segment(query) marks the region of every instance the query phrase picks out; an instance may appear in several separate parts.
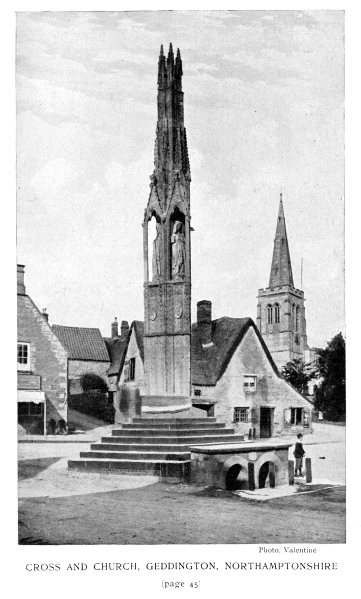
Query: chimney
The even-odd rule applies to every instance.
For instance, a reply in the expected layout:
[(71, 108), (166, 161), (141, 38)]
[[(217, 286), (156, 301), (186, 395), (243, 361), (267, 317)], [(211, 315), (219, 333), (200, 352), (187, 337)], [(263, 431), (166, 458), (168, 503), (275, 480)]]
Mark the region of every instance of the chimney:
[(115, 317), (114, 320), (111, 325), (111, 338), (114, 338), (119, 337), (118, 328), (118, 324), (117, 317)]
[(199, 332), (200, 338), (203, 346), (213, 345), (212, 340), (212, 302), (207, 300), (202, 300), (197, 303), (197, 328)]
[(24, 281), (24, 274), (25, 266), (23, 265), (18, 264), (17, 267), (17, 294), (22, 295), (26, 295), (26, 291)]
[(42, 314), (44, 318), (48, 323), (49, 320), (49, 316), (47, 312), (47, 310), (45, 307), (42, 311)]
[(121, 338), (123, 339), (127, 337), (129, 333), (129, 325), (128, 321), (123, 320), (122, 322), (121, 320)]

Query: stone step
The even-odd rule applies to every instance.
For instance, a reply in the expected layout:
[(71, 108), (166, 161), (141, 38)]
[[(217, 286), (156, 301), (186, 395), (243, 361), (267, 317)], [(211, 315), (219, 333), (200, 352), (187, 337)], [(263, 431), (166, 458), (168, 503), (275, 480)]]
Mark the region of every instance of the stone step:
[(123, 452), (128, 451), (141, 451), (139, 452), (157, 451), (166, 453), (171, 452), (182, 452), (188, 450), (188, 444), (155, 444), (127, 443), (129, 444), (119, 443), (98, 443), (91, 444), (90, 450), (99, 451), (119, 451)]
[(181, 461), (190, 460), (190, 451), (182, 452), (172, 452), (142, 451), (125, 451), (117, 452), (119, 451), (95, 450), (80, 452), (80, 458), (108, 459), (125, 460), (135, 460), (152, 461), (156, 460), (167, 461)]
[(158, 480), (171, 482), (186, 481), (190, 479), (191, 462), (174, 460), (170, 461), (154, 460), (145, 461), (137, 460), (116, 460), (112, 459), (81, 458), (68, 460), (68, 468), (88, 472), (104, 472), (120, 474), (142, 475), (153, 476)]
[(145, 436), (154, 437), (160, 437), (165, 436), (178, 438), (192, 436), (215, 435), (219, 436), (224, 435), (234, 434), (234, 430), (230, 428), (223, 428), (214, 430), (210, 430), (206, 428), (188, 429), (148, 429), (138, 429), (129, 428), (125, 429), (113, 429), (111, 433), (113, 437), (141, 437)]
[(132, 418), (132, 423), (143, 423), (166, 424), (174, 424), (181, 423), (179, 424), (196, 423), (216, 423), (217, 421), (216, 417), (194, 418), (155, 418), (151, 417), (147, 418), (137, 417)]
[(140, 435), (135, 437), (130, 435), (124, 436), (117, 436), (101, 437), (101, 443), (125, 443), (127, 444), (136, 442), (138, 444), (152, 444), (157, 446), (159, 444), (170, 444), (172, 445), (180, 443), (186, 445), (195, 445), (220, 442), (225, 443), (234, 443), (244, 441), (244, 436), (232, 434), (213, 435), (209, 435), (205, 434), (182, 436), (167, 435), (161, 436), (142, 436)]
[(209, 422), (199, 423), (201, 422), (193, 423), (173, 423), (151, 422), (151, 423), (147, 422), (126, 423), (122, 425), (122, 430), (128, 429), (139, 430), (150, 429), (161, 430), (165, 429), (168, 430), (189, 430), (198, 429), (217, 430), (225, 428), (225, 423)]

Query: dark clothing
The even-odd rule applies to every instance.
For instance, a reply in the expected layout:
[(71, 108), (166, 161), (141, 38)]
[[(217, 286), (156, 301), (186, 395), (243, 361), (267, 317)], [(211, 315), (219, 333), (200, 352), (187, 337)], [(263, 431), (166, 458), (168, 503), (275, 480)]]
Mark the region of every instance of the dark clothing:
[(305, 450), (304, 452), (303, 446), (301, 442), (296, 442), (295, 447), (293, 454), (295, 458), (302, 458), (305, 454)]
[(305, 452), (303, 448), (302, 442), (297, 441), (295, 444), (295, 448), (293, 454), (295, 458), (295, 476), (302, 476), (303, 457), (305, 454)]

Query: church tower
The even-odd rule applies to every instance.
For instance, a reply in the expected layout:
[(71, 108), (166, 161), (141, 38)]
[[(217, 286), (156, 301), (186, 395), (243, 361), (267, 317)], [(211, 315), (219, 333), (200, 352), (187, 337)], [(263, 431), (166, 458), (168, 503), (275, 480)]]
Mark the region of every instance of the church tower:
[(304, 352), (307, 347), (306, 325), (304, 301), (304, 295), (303, 291), (295, 288), (293, 280), (292, 268), (287, 236), (282, 196), (280, 193), (280, 199), (269, 284), (267, 288), (258, 290), (257, 325), (277, 366), (280, 368), (290, 361), (297, 358), (304, 359)]
[[(153, 173), (150, 178), (150, 195), (144, 215), (143, 229), (144, 235), (144, 364), (145, 374), (144, 395), (142, 401), (142, 413), (164, 414), (191, 408), (190, 390), (191, 283), (190, 212), (190, 172), (184, 116), (182, 82), (182, 62), (179, 48), (175, 58), (171, 44), (166, 58), (161, 45), (158, 67), (158, 117), (157, 121)], [(150, 240), (151, 222), (153, 223), (154, 235)]]

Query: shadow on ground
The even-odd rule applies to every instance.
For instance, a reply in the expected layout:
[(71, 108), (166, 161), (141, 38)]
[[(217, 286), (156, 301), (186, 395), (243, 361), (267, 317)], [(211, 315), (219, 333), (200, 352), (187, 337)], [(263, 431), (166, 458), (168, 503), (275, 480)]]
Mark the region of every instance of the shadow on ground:
[(19, 460), (18, 471), (18, 477), (19, 481), (35, 477), (36, 475), (45, 470), (61, 459), (62, 458), (55, 457), (51, 458), (40, 458), (24, 460)]

